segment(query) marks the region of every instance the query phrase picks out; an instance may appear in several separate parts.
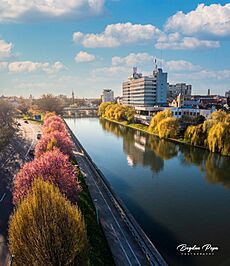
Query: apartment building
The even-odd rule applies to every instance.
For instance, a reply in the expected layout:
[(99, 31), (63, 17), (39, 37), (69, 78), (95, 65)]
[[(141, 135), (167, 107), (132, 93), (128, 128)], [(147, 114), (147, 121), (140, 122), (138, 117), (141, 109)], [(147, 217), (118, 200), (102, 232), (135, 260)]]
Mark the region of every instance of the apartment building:
[(104, 88), (103, 93), (101, 97), (102, 97), (102, 102), (113, 102), (114, 100), (114, 92), (110, 89), (105, 89)]
[(164, 73), (161, 68), (157, 68), (153, 71), (152, 75), (147, 76), (143, 76), (142, 74), (137, 72), (137, 68), (135, 66), (133, 69), (133, 74), (129, 77), (127, 81), (123, 82), (122, 86), (123, 98), (123, 105), (149, 107), (157, 105), (161, 106), (166, 105), (167, 101), (167, 73)]

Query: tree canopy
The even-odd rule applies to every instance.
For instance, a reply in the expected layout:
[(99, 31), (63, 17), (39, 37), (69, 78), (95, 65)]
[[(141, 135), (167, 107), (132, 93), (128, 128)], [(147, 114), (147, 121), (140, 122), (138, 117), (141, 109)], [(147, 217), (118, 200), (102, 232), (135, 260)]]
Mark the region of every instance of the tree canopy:
[(135, 111), (133, 107), (121, 105), (122, 104), (108, 103), (102, 103), (99, 107), (99, 109), (98, 114), (103, 117), (118, 121), (127, 121), (128, 123), (132, 123), (134, 120)]
[(51, 151), (46, 152), (41, 156), (35, 159), (31, 162), (25, 163), (18, 173), (15, 177), (14, 181), (13, 194), (13, 200), (16, 205), (31, 191), (32, 184), (35, 179), (39, 177), (56, 185), (60, 190), (67, 198), (73, 202), (77, 202), (78, 195), (81, 190), (80, 185), (76, 177), (78, 169), (69, 162), (69, 157), (61, 152), (56, 148)]
[(39, 109), (45, 112), (54, 112), (58, 114), (62, 111), (64, 106), (59, 98), (51, 94), (45, 94), (41, 96), (41, 98), (36, 101), (37, 104)]
[(14, 109), (12, 105), (6, 101), (2, 100), (0, 100), (0, 148), (6, 145), (11, 139), (15, 133), (16, 132), (16, 128), (14, 118)]
[(11, 218), (9, 226), (9, 236), (10, 250), (14, 257), (14, 266), (28, 265), (33, 266), (43, 265), (50, 266), (56, 265), (69, 266), (81, 266), (88, 265), (88, 245), (86, 229), (84, 220), (79, 209), (68, 201), (60, 192), (58, 188), (51, 184), (40, 179), (35, 179), (30, 194), (21, 202)]

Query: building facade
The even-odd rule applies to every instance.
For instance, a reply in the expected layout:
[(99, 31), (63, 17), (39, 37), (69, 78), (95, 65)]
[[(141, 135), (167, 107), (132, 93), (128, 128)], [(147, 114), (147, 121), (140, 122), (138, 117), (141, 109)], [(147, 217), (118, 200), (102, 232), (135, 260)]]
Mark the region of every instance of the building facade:
[(185, 83), (178, 83), (176, 84), (168, 84), (168, 90), (167, 95), (168, 99), (175, 99), (180, 93), (183, 96), (191, 96), (192, 90), (192, 85), (188, 85)]
[(163, 73), (162, 69), (158, 68), (153, 71), (152, 75), (148, 76), (142, 76), (142, 74), (137, 72), (137, 68), (133, 68), (133, 73), (131, 77), (129, 77), (127, 81), (123, 82), (122, 86), (123, 98), (123, 104), (131, 106), (141, 106), (146, 107), (158, 105), (165, 105), (167, 102), (167, 73)]
[(110, 89), (104, 89), (103, 91), (102, 98), (102, 102), (113, 102), (114, 100), (114, 92)]

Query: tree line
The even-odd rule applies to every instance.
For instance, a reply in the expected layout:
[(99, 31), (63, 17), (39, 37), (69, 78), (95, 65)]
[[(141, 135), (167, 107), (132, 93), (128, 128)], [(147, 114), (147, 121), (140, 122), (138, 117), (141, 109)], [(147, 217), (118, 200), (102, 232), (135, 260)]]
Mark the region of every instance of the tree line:
[(15, 111), (12, 105), (6, 101), (2, 100), (0, 100), (0, 149), (7, 145), (14, 135), (17, 130), (17, 128), (15, 120)]
[[(183, 131), (181, 126), (186, 119), (178, 119), (174, 117), (170, 109), (166, 109), (163, 111), (161, 111), (154, 115), (148, 128), (147, 132), (158, 135), (161, 138), (168, 138), (179, 139), (192, 145), (204, 147), (208, 149), (212, 152), (218, 152), (224, 155), (230, 156), (230, 115), (225, 112), (221, 110), (213, 112), (211, 115), (210, 119), (206, 120), (201, 116), (198, 117), (189, 122), (194, 124), (187, 126)], [(103, 103), (99, 106), (99, 110), (98, 112), (99, 116), (122, 122), (122, 121), (126, 121), (130, 123), (134, 122), (134, 118), (135, 112), (134, 108), (118, 104), (110, 103)]]
[(25, 164), (14, 178), (13, 187), (13, 201), (16, 207), (9, 224), (9, 245), (11, 253), (15, 256), (13, 265), (29, 265), (33, 266), (42, 265), (89, 265), (89, 245), (84, 218), (80, 210), (76, 205), (81, 188), (80, 183), (77, 177), (79, 174), (79, 169), (70, 162), (73, 144), (62, 120), (54, 114), (49, 114), (45, 116), (44, 124), (42, 128), (43, 136), (36, 146), (34, 160)]
[(120, 104), (116, 104), (111, 102), (107, 102), (105, 103), (101, 103), (98, 110), (98, 114), (99, 116), (114, 120), (122, 122), (123, 121), (127, 121), (128, 123), (132, 123), (134, 120), (135, 111), (133, 107), (125, 106)]

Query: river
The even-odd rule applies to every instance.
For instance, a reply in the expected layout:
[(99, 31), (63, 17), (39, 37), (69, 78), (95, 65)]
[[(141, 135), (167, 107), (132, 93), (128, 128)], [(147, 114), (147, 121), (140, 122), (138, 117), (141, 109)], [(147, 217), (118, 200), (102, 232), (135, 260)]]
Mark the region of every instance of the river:
[[(96, 118), (82, 118), (78, 119), (66, 119), (66, 121), (98, 167), (103, 173), (117, 194), (126, 205), (142, 228), (165, 259), (171, 265), (182, 266), (186, 265), (197, 266), (224, 266), (230, 265), (230, 213), (229, 209), (230, 203), (230, 158), (211, 153), (205, 150), (181, 144), (176, 144), (166, 140), (161, 140), (154, 136), (104, 120)], [(189, 247), (196, 245), (199, 250), (188, 252), (181, 252), (176, 247), (181, 244), (185, 244)], [(219, 249), (212, 252), (201, 249), (206, 243)]]

